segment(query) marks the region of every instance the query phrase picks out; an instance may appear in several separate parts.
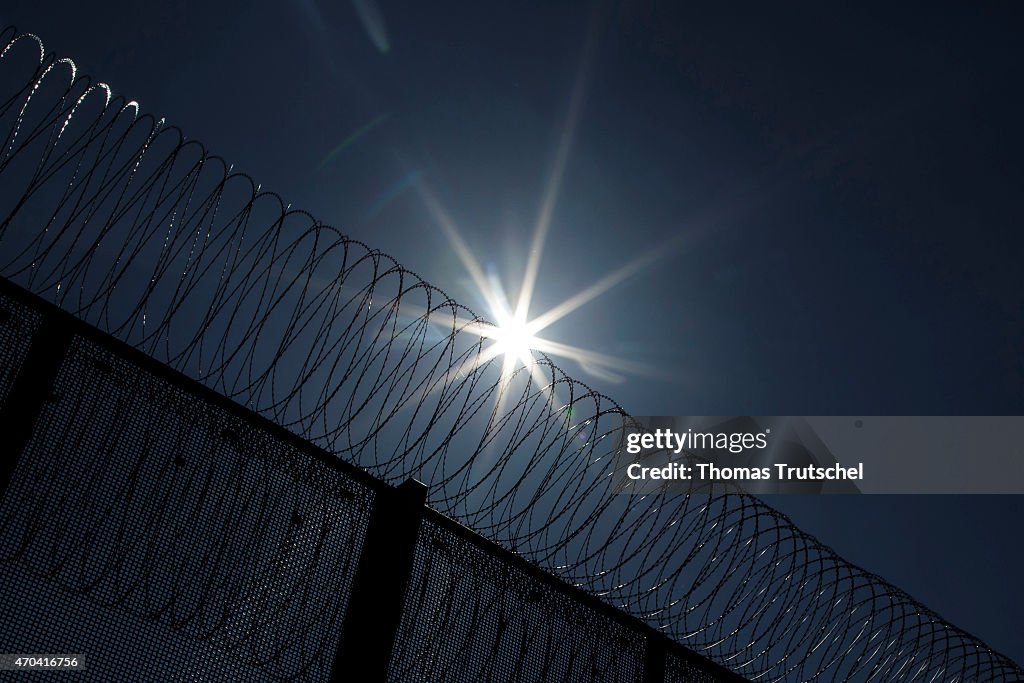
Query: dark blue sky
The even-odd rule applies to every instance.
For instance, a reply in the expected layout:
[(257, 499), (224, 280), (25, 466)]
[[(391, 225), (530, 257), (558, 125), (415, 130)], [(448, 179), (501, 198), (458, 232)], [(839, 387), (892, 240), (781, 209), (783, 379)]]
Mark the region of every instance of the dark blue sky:
[[(441, 198), (476, 255), (516, 288), (589, 33), (593, 41), (583, 105), (539, 274), (535, 312), (564, 299), (641, 253), (661, 248), (662, 259), (547, 330), (553, 339), (659, 367), (658, 376), (611, 382), (567, 361), (566, 370), (607, 393), (633, 414), (873, 415), (878, 414), (1021, 414), (1024, 409), (1024, 209), (1022, 203), (1022, 12), (1009, 3), (824, 7), (817, 3), (684, 10), (669, 2), (542, 3), (256, 1), (243, 3), (31, 2), (7, 2), (0, 19), (41, 36), (49, 47), (183, 130), (296, 205), (385, 252), (464, 303), (483, 312), (466, 273), (412, 186), (424, 182)], [(1023, 662), (1020, 499), (1013, 497), (860, 497), (853, 499), (785, 499), (772, 502), (849, 559), (883, 576), (1019, 662)], [(355, 7), (377, 6), (381, 20), (369, 32)]]

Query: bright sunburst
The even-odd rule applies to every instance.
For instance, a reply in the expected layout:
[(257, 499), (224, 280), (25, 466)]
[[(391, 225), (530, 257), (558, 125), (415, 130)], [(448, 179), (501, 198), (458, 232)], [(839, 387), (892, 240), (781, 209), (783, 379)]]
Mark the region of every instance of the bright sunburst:
[(513, 306), (496, 274), (487, 275), (457, 229), (453, 220), (434, 195), (421, 184), (419, 190), (427, 206), (445, 233), (487, 307), (487, 316), (493, 323), (459, 319), (460, 328), (490, 341), (473, 365), (479, 365), (503, 356), (503, 376), (507, 377), (520, 366), (524, 366), (539, 385), (543, 380), (534, 360), (534, 352), (572, 359), (588, 373), (610, 381), (622, 380), (622, 373), (649, 374), (652, 370), (643, 364), (628, 361), (545, 338), (541, 333), (549, 326), (585, 305), (646, 266), (665, 253), (664, 249), (651, 251), (633, 260), (550, 309), (534, 317), (529, 316), (543, 242), (537, 235), (546, 232), (549, 211), (543, 212), (538, 222), (523, 279), (523, 285)]
[(582, 108), (597, 34), (596, 24), (592, 24), (560, 137), (552, 162), (549, 178), (543, 192), (518, 296), (512, 305), (498, 277), (486, 277), (480, 264), (463, 239), (452, 218), (424, 182), (418, 181), (416, 186), (427, 207), (444, 231), (486, 305), (493, 324), (459, 319), (460, 328), (492, 341), (472, 363), (477, 366), (503, 356), (503, 383), (521, 364), (540, 387), (545, 380), (534, 359), (535, 352), (572, 359), (586, 372), (610, 381), (622, 380), (621, 373), (650, 374), (652, 369), (642, 364), (627, 361), (544, 338), (540, 334), (544, 329), (598, 297), (678, 246), (666, 244), (637, 257), (556, 306), (534, 317), (530, 317), (531, 304), (538, 277), (542, 255)]
[(523, 317), (517, 317), (510, 313), (496, 316), (497, 323), (488, 336), (495, 340), (496, 351), (504, 355), (506, 359), (514, 359), (526, 365), (530, 364), (531, 351), (540, 344), (540, 340), (532, 333), (529, 325)]

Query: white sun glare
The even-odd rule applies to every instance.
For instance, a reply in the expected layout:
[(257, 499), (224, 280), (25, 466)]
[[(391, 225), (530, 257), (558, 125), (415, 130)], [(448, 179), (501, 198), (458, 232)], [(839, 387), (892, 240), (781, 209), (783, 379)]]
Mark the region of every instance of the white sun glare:
[(507, 382), (521, 364), (539, 387), (546, 379), (537, 364), (535, 353), (565, 357), (575, 361), (587, 372), (610, 381), (619, 381), (623, 378), (617, 373), (655, 374), (653, 369), (643, 364), (627, 361), (537, 336), (546, 328), (604, 293), (674, 249), (673, 244), (664, 244), (638, 256), (568, 299), (535, 317), (529, 315), (544, 248), (581, 113), (594, 50), (599, 32), (596, 14), (592, 20), (576, 81), (571, 93), (561, 136), (556, 147), (548, 180), (544, 188), (519, 291), (515, 301), (510, 301), (497, 277), (488, 277), (456, 227), (455, 222), (422, 180), (415, 184), (428, 209), (446, 234), (452, 246), (486, 304), (492, 324), (476, 320), (456, 320), (461, 329), (492, 341), (473, 361), (474, 368), (503, 355), (502, 383)]
[(532, 351), (540, 344), (540, 340), (531, 332), (530, 327), (525, 319), (511, 314), (497, 316), (497, 323), (494, 327), (491, 337), (495, 340), (496, 350), (508, 360), (518, 361), (526, 365), (530, 364)]
[[(420, 183), (418, 189), (426, 205), (447, 236), (455, 252), (467, 270), (478, 293), (486, 304), (488, 317), (493, 323), (461, 319), (457, 321), (461, 329), (492, 341), (474, 361), (474, 367), (503, 356), (503, 376), (509, 377), (521, 364), (539, 385), (544, 379), (536, 364), (535, 353), (568, 358), (575, 361), (588, 373), (610, 381), (622, 381), (621, 372), (646, 375), (653, 374), (654, 370), (644, 364), (628, 361), (545, 338), (540, 335), (543, 330), (601, 295), (665, 254), (666, 248), (654, 249), (636, 258), (550, 309), (536, 316), (530, 316), (531, 301), (538, 269), (536, 256), (530, 259), (524, 279), (524, 284), (514, 302), (510, 301), (501, 282), (494, 274), (489, 277), (462, 237), (450, 215), (424, 184)], [(535, 239), (533, 246), (543, 248)], [(541, 225), (547, 222), (542, 218)]]

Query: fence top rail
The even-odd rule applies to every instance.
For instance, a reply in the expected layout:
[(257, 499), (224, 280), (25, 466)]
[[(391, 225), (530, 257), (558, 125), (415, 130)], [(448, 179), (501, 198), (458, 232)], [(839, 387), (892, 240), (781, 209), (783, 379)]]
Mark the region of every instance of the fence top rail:
[(93, 326), (54, 304), (0, 277), (0, 294), (40, 313), (53, 324), (62, 327), (70, 334), (86, 340), (126, 360), (137, 367), (172, 386), (178, 388), (258, 429), (375, 492), (394, 488), (355, 465), (339, 458), (254, 411), (220, 394), (209, 387), (113, 336)]
[(747, 679), (671, 639), (663, 632), (656, 629), (646, 622), (617, 608), (600, 598), (569, 583), (547, 570), (531, 562), (527, 558), (508, 549), (483, 536), (455, 520), (426, 506), (424, 510), (424, 519), (477, 548), (487, 557), (499, 560), (503, 565), (518, 571), (556, 592), (567, 597), (574, 603), (606, 618), (644, 637), (648, 643), (656, 642), (670, 654), (680, 659), (691, 663), (699, 669), (715, 676), (714, 680), (741, 683)]

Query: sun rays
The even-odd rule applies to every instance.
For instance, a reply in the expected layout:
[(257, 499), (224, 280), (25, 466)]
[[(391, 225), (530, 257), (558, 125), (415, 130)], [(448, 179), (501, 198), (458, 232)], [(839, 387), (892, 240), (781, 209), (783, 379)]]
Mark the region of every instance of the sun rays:
[[(652, 250), (637, 257), (567, 299), (531, 318), (531, 306), (542, 254), (531, 249), (531, 254), (537, 254), (527, 265), (523, 286), (516, 301), (511, 302), (501, 281), (495, 273), (487, 274), (463, 238), (450, 215), (424, 184), (420, 183), (418, 188), (426, 206), (447, 237), (455, 253), (471, 278), (474, 288), (486, 305), (488, 322), (460, 318), (456, 322), (460, 329), (475, 334), (489, 342), (473, 362), (474, 368), (502, 356), (503, 369), (502, 376), (507, 379), (520, 366), (525, 367), (539, 386), (543, 387), (545, 380), (536, 367), (535, 353), (573, 360), (586, 372), (608, 381), (621, 381), (624, 374), (649, 374), (652, 369), (642, 363), (629, 361), (546, 338), (542, 334), (545, 329), (596, 299), (655, 261), (665, 251)], [(548, 228), (539, 220), (532, 245), (540, 246), (544, 241), (536, 239), (536, 234)]]
[(542, 333), (552, 325), (583, 307), (642, 270), (673, 249), (673, 245), (665, 245), (642, 253), (562, 302), (536, 315), (531, 314), (547, 238), (551, 229), (560, 192), (569, 164), (579, 121), (583, 111), (601, 27), (599, 12), (595, 12), (569, 99), (564, 121), (552, 155), (548, 177), (542, 191), (517, 295), (513, 302), (507, 294), (501, 278), (495, 273), (487, 273), (463, 237), (450, 213), (422, 178), (418, 178), (415, 186), (428, 211), (446, 236), (454, 252), (472, 280), (474, 289), (486, 306), (486, 317), (490, 321), (458, 319), (456, 323), (460, 329), (475, 334), (486, 341), (480, 353), (459, 372), (469, 371), (500, 357), (502, 365), (501, 382), (503, 390), (522, 367), (540, 390), (550, 392), (549, 399), (554, 400), (554, 389), (538, 364), (537, 354), (570, 359), (586, 373), (606, 381), (620, 382), (625, 374), (653, 374), (653, 369), (642, 363), (628, 361), (544, 337)]

